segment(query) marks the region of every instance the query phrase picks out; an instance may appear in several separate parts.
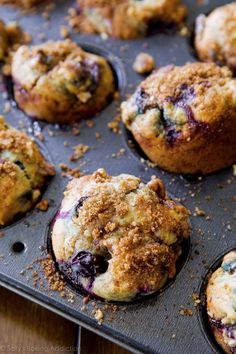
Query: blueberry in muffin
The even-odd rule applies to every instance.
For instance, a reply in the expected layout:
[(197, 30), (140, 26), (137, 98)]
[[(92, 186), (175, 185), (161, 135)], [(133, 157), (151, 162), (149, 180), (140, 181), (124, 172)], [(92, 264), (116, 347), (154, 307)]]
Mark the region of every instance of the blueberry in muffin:
[(172, 65), (158, 69), (139, 85), (134, 94), (121, 106), (123, 122), (132, 133), (135, 139), (148, 157), (152, 161), (162, 168), (171, 172), (187, 174), (195, 174), (199, 173), (206, 174), (225, 168), (236, 161), (236, 81), (232, 77), (231, 71), (226, 67), (222, 68), (213, 63), (191, 63), (180, 67)]
[(23, 214), (30, 210), (40, 197), (42, 188), (45, 184), (47, 178), (54, 175), (54, 167), (46, 161), (33, 141), (24, 133), (12, 128), (7, 125), (2, 116), (0, 116), (0, 225), (6, 225), (13, 221), (18, 214)]
[(232, 3), (216, 8), (209, 16), (199, 15), (196, 21), (195, 40), (195, 48), (200, 59), (204, 61), (215, 62), (220, 65), (226, 65), (235, 72), (236, 70), (236, 2), (232, 2)]
[(70, 40), (62, 41), (49, 41), (44, 44), (30, 47), (26, 46), (22, 46), (18, 49), (13, 58), (12, 69), (12, 76), (14, 84), (14, 89), (15, 99), (20, 108), (27, 114), (32, 117), (52, 123), (72, 123), (79, 120), (93, 116), (104, 108), (113, 94), (115, 89), (113, 73), (108, 63), (104, 58), (84, 51), (75, 43)]
[(206, 293), (207, 297), (207, 311), (209, 318), (209, 323), (217, 341), (227, 354), (236, 353), (236, 251), (232, 251), (224, 257), (221, 267), (216, 270), (212, 275), (209, 280)]
[(117, 301), (131, 301), (138, 295), (146, 295), (157, 291), (170, 279), (176, 275), (176, 262), (181, 254), (183, 241), (189, 238), (188, 212), (186, 208), (177, 204), (166, 195), (162, 182), (158, 178), (153, 179), (147, 184), (142, 183), (139, 178), (126, 174), (113, 177), (106, 174), (105, 170), (100, 169), (91, 175), (72, 180), (69, 184), (53, 227), (52, 236), (52, 244), (55, 256), (60, 269), (75, 287), (102, 299)]
[(161, 1), (157, 0), (144, 0), (140, 1), (134, 0), (81, 0), (77, 0), (79, 11), (79, 15), (71, 19), (70, 23), (79, 29), (79, 31), (90, 33), (100, 33), (123, 39), (133, 39), (147, 35), (149, 29), (159, 23), (171, 23), (180, 24), (183, 20), (186, 14), (186, 7), (182, 4), (180, 0), (165, 0)]

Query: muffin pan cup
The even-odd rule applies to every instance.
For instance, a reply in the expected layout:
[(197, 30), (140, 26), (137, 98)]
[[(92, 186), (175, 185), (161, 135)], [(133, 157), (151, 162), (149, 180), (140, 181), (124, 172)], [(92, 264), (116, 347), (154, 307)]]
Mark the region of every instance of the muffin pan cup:
[[(71, 127), (61, 127), (33, 121), (13, 104), (9, 113), (5, 114), (6, 121), (14, 127), (25, 126), (26, 130), (33, 135), (35, 131), (40, 130), (46, 139), (42, 143), (56, 167), (56, 174), (45, 190), (42, 198), (50, 200), (50, 208), (46, 213), (34, 209), (26, 216), (9, 226), (2, 228), (3, 235), (0, 239), (0, 284), (123, 346), (136, 353), (189, 353), (201, 353), (218, 353), (218, 348), (210, 344), (205, 335), (206, 326), (200, 325), (198, 310), (194, 305), (193, 294), (198, 294), (204, 277), (216, 258), (235, 246), (236, 223), (234, 217), (236, 211), (234, 199), (236, 182), (232, 168), (201, 178), (190, 178), (165, 172), (158, 168), (152, 168), (141, 161), (142, 156), (138, 151), (134, 153), (127, 143), (130, 136), (126, 134), (113, 134), (106, 125), (117, 115), (118, 102), (113, 101), (93, 119), (94, 126), (89, 128), (84, 120), (80, 125), (81, 135), (73, 135)], [(80, 166), (82, 171), (89, 174), (101, 167), (105, 168), (110, 175), (125, 173), (134, 174), (146, 182), (155, 174), (163, 180), (169, 194), (181, 199), (182, 203), (191, 210), (191, 243), (186, 260), (173, 282), (161, 292), (126, 305), (126, 311), (123, 304), (117, 304), (119, 310), (113, 314), (113, 320), (108, 322), (109, 312), (104, 311), (105, 320), (100, 326), (92, 314), (93, 307), (90, 301), (86, 306), (86, 311), (81, 310), (83, 296), (68, 287), (75, 295), (73, 303), (61, 297), (60, 292), (50, 291), (46, 284), (33, 286), (32, 270), (22, 271), (35, 260), (47, 254), (47, 249), (50, 226), (60, 205), (68, 179), (61, 176), (59, 163), (65, 163), (72, 168)], [(196, 60), (192, 54), (189, 37), (167, 32), (128, 42), (109, 38), (105, 40), (100, 37), (74, 33), (70, 37), (85, 49), (106, 56), (116, 73), (122, 101), (127, 93), (132, 93), (137, 85), (143, 78), (132, 70), (132, 65), (136, 55), (142, 51), (153, 55), (157, 66), (172, 64), (182, 65)], [(40, 43), (39, 34), (44, 32), (47, 39), (60, 39), (60, 26), (67, 23), (65, 19), (69, 7), (75, 5), (73, 0), (63, 1), (57, 0), (55, 9), (50, 14), (49, 28), (45, 29), (44, 25), (46, 21), (42, 18), (43, 7), (35, 14), (19, 16), (19, 11), (11, 7), (0, 7), (0, 16), (4, 21), (17, 20), (25, 30), (32, 34), (35, 44)], [(201, 13), (207, 14), (216, 7), (228, 3), (224, 1), (207, 2), (199, 6), (195, 0), (184, 1), (190, 10), (187, 22), (190, 31), (197, 15)], [(76, 163), (69, 162), (68, 158), (73, 152), (73, 147), (79, 144), (89, 145), (90, 149), (83, 158)], [(0, 113), (3, 114), (8, 94), (3, 91), (0, 95)], [(194, 216), (196, 206), (204, 211), (206, 216)], [(96, 133), (102, 134), (100, 139), (95, 138)], [(120, 155), (120, 149), (125, 149), (125, 153)], [(97, 300), (99, 307), (101, 302)]]

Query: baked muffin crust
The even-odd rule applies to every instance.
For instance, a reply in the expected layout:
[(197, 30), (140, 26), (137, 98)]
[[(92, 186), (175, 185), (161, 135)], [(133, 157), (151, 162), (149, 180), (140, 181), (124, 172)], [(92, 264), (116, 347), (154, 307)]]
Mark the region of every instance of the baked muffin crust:
[(41, 45), (31, 47), (25, 46), (20, 47), (13, 57), (12, 70), (12, 75), (14, 83), (14, 89), (15, 99), (21, 109), (27, 114), (38, 119), (50, 122), (65, 123), (72, 123), (81, 119), (90, 117), (103, 109), (114, 92), (114, 80), (111, 68), (104, 58), (84, 51), (75, 43), (70, 40), (53, 42), (52, 40)]
[(236, 72), (236, 2), (235, 2), (216, 8), (209, 16), (201, 15), (197, 18), (196, 23), (195, 47), (198, 55), (201, 60), (215, 62), (220, 65), (227, 65), (232, 71)]
[(53, 249), (61, 270), (73, 283), (76, 287), (84, 289), (86, 292), (107, 300), (122, 301), (132, 301), (137, 294), (148, 294), (159, 290), (167, 281), (176, 275), (176, 262), (180, 255), (182, 242), (189, 237), (188, 211), (182, 206), (178, 205), (167, 197), (163, 184), (159, 179), (154, 179), (145, 185), (136, 177), (124, 174), (114, 177), (108, 176), (104, 170), (100, 169), (90, 176), (84, 176), (69, 183), (52, 231), (52, 241)]
[(191, 174), (200, 173), (210, 173), (231, 165), (236, 159), (236, 80), (232, 79), (232, 74), (227, 67), (222, 68), (212, 63), (192, 63), (179, 67), (172, 65), (157, 70), (139, 85), (136, 91), (129, 100), (123, 103), (121, 107), (123, 121), (143, 150), (150, 159), (159, 166), (171, 172)]
[(41, 194), (41, 190), (45, 183), (47, 177), (54, 175), (54, 167), (46, 161), (38, 149), (36, 145), (25, 133), (15, 130), (7, 125), (2, 116), (0, 116), (0, 225), (6, 225), (13, 221), (17, 215), (26, 213), (37, 201)]
[(109, 1), (105, 0), (77, 0), (79, 8), (79, 15), (73, 22), (74, 24), (80, 31), (90, 33), (104, 33), (111, 36), (123, 39), (132, 39), (146, 35), (150, 26), (154, 26), (157, 22), (172, 23), (178, 24), (182, 22), (186, 14), (186, 7), (182, 5), (180, 0), (146, 0), (142, 1), (126, 0), (113, 0)]
[(207, 310), (211, 327), (217, 341), (224, 350), (225, 352), (230, 354), (236, 352), (236, 311), (235, 307), (236, 299), (236, 252), (232, 251), (224, 257), (221, 267), (214, 272), (209, 280), (206, 293), (207, 297)]

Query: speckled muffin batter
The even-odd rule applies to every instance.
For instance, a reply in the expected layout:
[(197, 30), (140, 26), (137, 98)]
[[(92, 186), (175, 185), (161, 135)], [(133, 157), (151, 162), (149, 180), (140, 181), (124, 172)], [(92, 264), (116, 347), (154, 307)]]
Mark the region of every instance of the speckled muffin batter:
[(91, 117), (103, 109), (107, 104), (114, 92), (114, 80), (112, 71), (109, 65), (105, 59), (99, 56), (84, 51), (75, 43), (70, 40), (53, 42), (52, 40), (41, 45), (31, 47), (25, 46), (20, 47), (14, 56), (12, 66), (12, 74), (14, 85), (14, 89), (15, 99), (21, 109), (27, 114), (32, 117), (50, 122), (65, 123), (72, 123), (81, 119)]
[(14, 5), (27, 9), (29, 9), (36, 5), (38, 5), (40, 3), (50, 3), (50, 0), (0, 0), (0, 5), (5, 4)]
[(236, 80), (232, 79), (232, 72), (226, 67), (222, 68), (212, 63), (193, 63), (179, 67), (172, 65), (158, 69), (139, 85), (136, 91), (129, 100), (122, 104), (122, 118), (124, 123), (149, 158), (160, 167), (171, 172), (187, 174), (210, 173), (225, 168), (236, 161)]
[(163, 184), (158, 178), (153, 179), (146, 185), (137, 178), (131, 175), (123, 174), (114, 177), (108, 176), (104, 169), (99, 169), (92, 175), (73, 180), (68, 186), (54, 225), (52, 235), (52, 241), (53, 249), (61, 270), (77, 288), (82, 288), (88, 293), (107, 300), (120, 301), (132, 301), (138, 294), (147, 295), (160, 289), (167, 281), (176, 275), (176, 263), (181, 253), (183, 240), (189, 238), (188, 211), (167, 197)]
[(204, 61), (213, 61), (220, 65), (227, 65), (236, 73), (236, 2), (234, 2), (215, 9), (209, 16), (201, 15), (197, 18), (196, 25), (195, 47), (197, 51), (199, 58)]
[(209, 320), (212, 330), (217, 341), (227, 354), (236, 353), (236, 251), (232, 251), (224, 257), (221, 267), (214, 272), (209, 281), (206, 294), (207, 296), (207, 311), (209, 316)]
[(182, 22), (186, 14), (186, 7), (182, 5), (180, 0), (146, 0), (142, 1), (130, 0), (77, 0), (79, 8), (79, 15), (76, 21), (76, 24), (80, 31), (91, 33), (104, 33), (108, 35), (123, 39), (131, 39), (144, 36), (147, 34), (150, 27), (154, 27), (158, 22), (167, 23), (174, 23), (178, 24)]
[(46, 161), (39, 151), (35, 143), (24, 133), (9, 127), (4, 120), (2, 116), (0, 116), (0, 225), (6, 225), (13, 221), (17, 215), (26, 213), (38, 200), (41, 194), (41, 190), (46, 181), (47, 177), (54, 175), (54, 167)]

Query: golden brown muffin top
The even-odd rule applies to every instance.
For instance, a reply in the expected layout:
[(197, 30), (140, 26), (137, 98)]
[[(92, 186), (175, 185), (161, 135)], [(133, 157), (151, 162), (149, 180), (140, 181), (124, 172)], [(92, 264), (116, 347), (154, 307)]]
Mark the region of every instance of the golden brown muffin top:
[[(102, 168), (92, 175), (75, 179), (69, 183), (53, 232), (53, 246), (56, 257), (60, 260), (67, 260), (78, 250), (89, 250), (93, 253), (102, 255), (108, 252), (113, 256), (109, 268), (120, 288), (128, 288), (132, 289), (143, 283), (144, 277), (147, 284), (154, 285), (168, 273), (171, 278), (175, 275), (175, 262), (179, 255), (178, 251), (174, 251), (175, 244), (178, 250), (178, 243), (189, 236), (188, 211), (182, 206), (178, 205), (167, 197), (163, 184), (159, 179), (155, 178), (145, 185), (136, 177), (129, 175), (122, 175), (115, 177), (108, 176)], [(68, 214), (68, 218), (60, 219), (60, 215)], [(68, 231), (65, 235), (64, 224)]]
[(209, 16), (199, 15), (196, 22), (196, 30), (195, 45), (199, 55), (200, 59), (208, 61), (213, 61), (222, 65), (227, 65), (234, 70), (236, 70), (236, 2), (235, 2), (216, 8)]
[[(123, 116), (123, 120), (128, 127), (136, 117), (140, 115), (140, 123), (145, 124), (141, 116), (153, 110), (157, 109), (159, 116), (164, 115), (164, 119), (168, 119), (173, 122), (181, 126), (194, 124), (198, 122), (210, 123), (217, 122), (221, 119), (222, 115), (235, 115), (236, 101), (236, 80), (232, 78), (232, 72), (226, 67), (220, 67), (213, 63), (190, 63), (181, 67), (170, 65), (157, 70), (141, 83), (133, 96), (126, 102), (122, 104)], [(144, 129), (149, 129), (148, 125), (152, 123), (151, 119), (146, 119), (147, 127)]]

